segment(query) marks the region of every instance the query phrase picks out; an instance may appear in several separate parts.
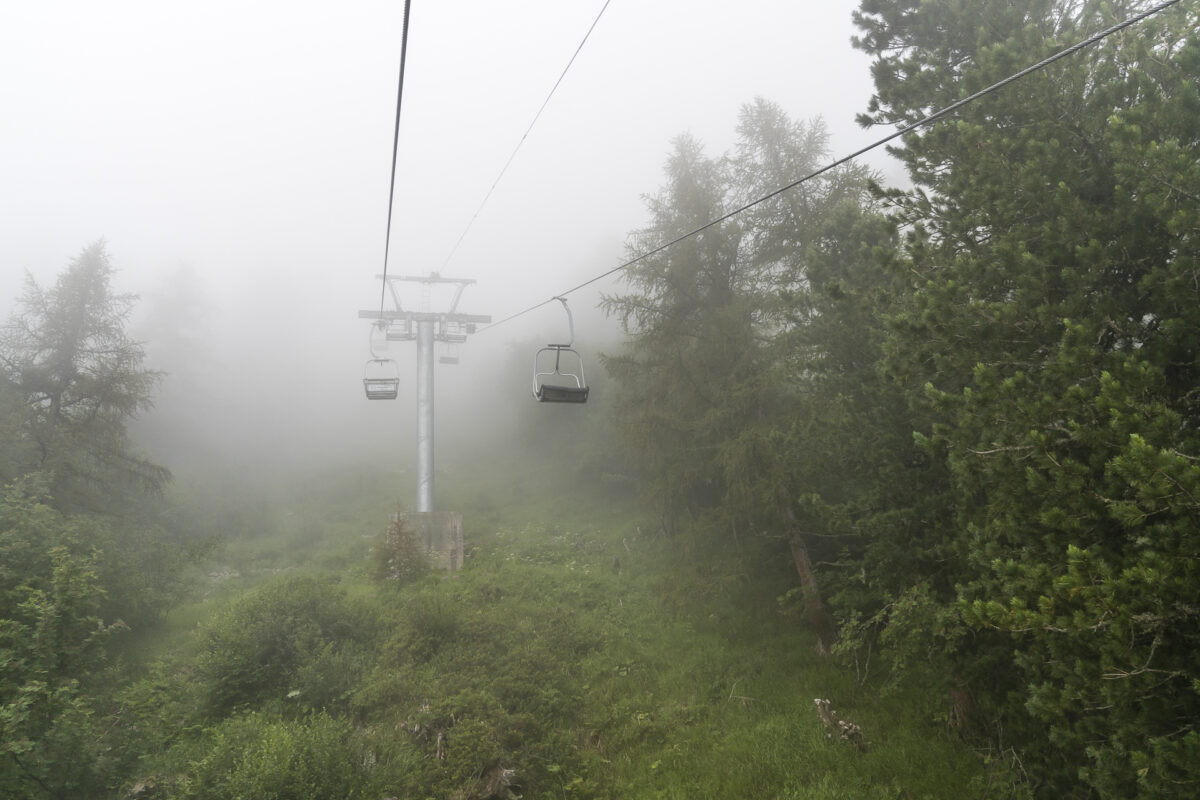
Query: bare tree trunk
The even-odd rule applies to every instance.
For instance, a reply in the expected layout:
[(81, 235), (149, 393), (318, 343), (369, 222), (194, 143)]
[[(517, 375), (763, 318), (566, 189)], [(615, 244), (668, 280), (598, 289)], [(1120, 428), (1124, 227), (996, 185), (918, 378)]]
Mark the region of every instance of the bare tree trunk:
[(797, 529), (795, 517), (786, 490), (781, 488), (779, 492), (779, 503), (790, 530), (789, 542), (801, 586), (802, 595), (812, 625), (818, 637), (821, 654), (828, 654), (837, 637), (836, 621), (823, 603), (816, 578), (812, 568), (805, 539), (802, 533)]
[(790, 545), (801, 585), (802, 594), (810, 620), (818, 636), (821, 654), (828, 654), (837, 637), (836, 622), (825, 606), (821, 598), (816, 579), (812, 569), (803, 535), (794, 531), (790, 538)]

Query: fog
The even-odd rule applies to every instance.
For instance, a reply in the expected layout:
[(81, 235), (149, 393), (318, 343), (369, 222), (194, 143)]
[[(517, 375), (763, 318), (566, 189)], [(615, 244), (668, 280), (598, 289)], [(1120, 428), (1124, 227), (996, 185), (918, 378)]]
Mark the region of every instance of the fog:
[[(173, 466), (200, 451), (251, 472), (282, 464), (321, 467), (365, 460), (413, 461), (413, 345), (392, 344), (403, 378), (400, 401), (370, 404), (361, 394), (369, 325), (356, 314), (379, 306), (403, 3), (362, 0), (179, 4), (134, 0), (7, 3), (0, 13), (0, 314), (10, 314), (27, 273), (46, 286), (82, 247), (103, 237), (118, 271), (116, 289), (141, 295), (132, 330), (146, 341), (151, 365), (166, 372), (157, 409), (139, 424), (146, 448)], [(671, 138), (688, 131), (716, 155), (732, 147), (739, 107), (761, 95), (800, 120), (821, 115), (831, 132), (831, 158), (851, 152), (880, 136), (853, 123), (872, 93), (867, 59), (850, 47), (852, 2), (613, 0), (485, 206), (482, 201), (604, 3), (556, 0), (415, 0), (412, 6), (388, 273), (475, 279), (458, 310), (503, 319), (623, 262), (625, 236), (645, 222), (643, 195), (656, 191)], [(562, 336), (566, 318), (556, 303), (474, 336), (459, 349), (460, 365), (437, 369), (438, 447), (461, 451), (472, 420), (494, 425), (512, 417), (501, 402), (530, 403), (522, 347)], [(593, 349), (617, 338), (616, 324), (595, 309), (601, 293), (618, 286), (614, 277), (571, 295), (580, 347)]]

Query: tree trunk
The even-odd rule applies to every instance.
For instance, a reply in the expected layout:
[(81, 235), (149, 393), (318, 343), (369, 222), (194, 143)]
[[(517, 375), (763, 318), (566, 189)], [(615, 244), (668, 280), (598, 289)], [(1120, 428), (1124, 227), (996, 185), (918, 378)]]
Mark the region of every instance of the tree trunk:
[(802, 534), (794, 531), (790, 538), (790, 545), (801, 585), (802, 594), (811, 623), (818, 636), (820, 652), (827, 655), (837, 638), (836, 622), (823, 603), (808, 555), (807, 547)]
[(796, 568), (800, 581), (802, 594), (811, 623), (818, 636), (820, 653), (827, 654), (837, 639), (837, 625), (832, 615), (824, 605), (815, 576), (812, 569), (806, 542), (802, 533), (797, 529), (795, 517), (787, 491), (781, 487), (778, 494), (779, 505), (790, 530), (789, 542)]

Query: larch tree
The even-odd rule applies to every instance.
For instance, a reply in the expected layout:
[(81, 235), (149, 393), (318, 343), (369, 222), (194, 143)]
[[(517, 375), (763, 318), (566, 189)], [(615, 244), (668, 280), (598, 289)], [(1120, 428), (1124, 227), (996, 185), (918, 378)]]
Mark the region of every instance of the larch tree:
[[(778, 106), (760, 99), (742, 108), (735, 151), (722, 157), (706, 157), (700, 144), (687, 135), (678, 138), (666, 166), (667, 184), (649, 200), (652, 224), (630, 237), (630, 257), (648, 253), (624, 271), (628, 292), (605, 297), (605, 309), (620, 319), (627, 341), (623, 352), (606, 357), (606, 365), (618, 384), (618, 420), (662, 502), (668, 528), (680, 512), (717, 514), (724, 528), (779, 519), (778, 497), (784, 483), (774, 445), (767, 442), (791, 400), (778, 342), (793, 323), (791, 295), (808, 290), (803, 251), (834, 207), (864, 201), (870, 175), (863, 168), (840, 168), (761, 203), (756, 201), (820, 166), (827, 155), (827, 135), (821, 121), (793, 122)], [(667, 247), (663, 246), (748, 203), (751, 209)]]
[(126, 436), (126, 423), (139, 412), (148, 409), (160, 374), (143, 366), (143, 349), (124, 329), (134, 298), (111, 292), (112, 264), (103, 242), (95, 242), (74, 258), (52, 288), (43, 289), (30, 277), (19, 309), (0, 332), (0, 362), (10, 393), (18, 395), (26, 406), (18, 443), (27, 455), (20, 472), (40, 471), (52, 475), (53, 500), (63, 508), (103, 506), (105, 494), (130, 483), (157, 492), (169, 477), (167, 470), (135, 455)]
[[(694, 523), (736, 538), (751, 530), (770, 530), (788, 539), (813, 621), (824, 646), (833, 644), (834, 627), (822, 604), (808, 552), (811, 516), (802, 518), (803, 498), (816, 492), (797, 472), (802, 462), (810, 474), (821, 474), (820, 459), (802, 438), (816, 362), (794, 356), (797, 331), (819, 314), (812, 302), (810, 259), (837, 260), (831, 249), (836, 225), (854, 228), (868, 212), (870, 171), (859, 167), (839, 167), (778, 195), (777, 189), (815, 171), (827, 158), (827, 134), (820, 120), (804, 123), (791, 120), (778, 106), (760, 99), (742, 108), (736, 149), (721, 158), (708, 158), (694, 139), (681, 136), (667, 162), (667, 185), (650, 200), (652, 225), (631, 237), (630, 256), (649, 253), (625, 270), (628, 293), (606, 297), (605, 308), (620, 319), (627, 338), (624, 351), (605, 359), (618, 390), (617, 421), (663, 511), (664, 525), (669, 531), (685, 513)], [(737, 207), (745, 210), (720, 224), (708, 224)], [(886, 225), (878, 215), (874, 233), (887, 241)], [(704, 226), (696, 235), (665, 245)]]
[[(661, 507), (663, 528), (672, 533), (680, 515), (714, 507), (724, 493), (712, 458), (720, 432), (713, 424), (726, 394), (752, 366), (752, 353), (746, 351), (750, 330), (747, 305), (739, 294), (741, 226), (735, 221), (715, 227), (639, 261), (624, 274), (631, 291), (603, 299), (606, 312), (619, 318), (630, 345), (621, 353), (606, 356), (603, 363), (619, 385), (615, 407), (620, 428)], [(687, 135), (677, 138), (666, 166), (667, 186), (648, 201), (652, 216), (651, 225), (633, 235), (628, 250), (634, 256), (655, 249), (721, 216), (730, 191), (727, 164), (705, 157), (701, 144)]]

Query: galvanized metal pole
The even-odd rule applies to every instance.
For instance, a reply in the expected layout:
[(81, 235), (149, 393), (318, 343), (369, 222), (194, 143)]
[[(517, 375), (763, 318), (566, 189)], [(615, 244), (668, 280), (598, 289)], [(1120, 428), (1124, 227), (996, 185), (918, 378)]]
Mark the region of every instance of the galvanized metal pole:
[[(475, 280), (443, 278), (435, 272), (427, 276), (381, 276), (391, 293), (395, 310), (359, 310), (359, 318), (386, 321), (386, 340), (391, 341), (416, 341), (418, 352), (417, 375), (417, 513), (433, 512), (434, 480), (434, 348), (437, 340), (454, 346), (466, 341), (468, 334), (474, 333), (476, 323), (491, 323), (491, 316), (458, 313), (457, 307), (463, 290)], [(400, 282), (419, 283), (422, 289), (423, 311), (410, 311), (403, 309), (395, 284)], [(448, 312), (431, 312), (428, 308), (433, 286), (451, 285), (456, 289)], [(368, 399), (385, 399), (381, 397), (372, 398), (368, 391)]]
[(417, 438), (418, 450), (417, 471), (418, 483), (417, 512), (433, 512), (434, 478), (434, 353), (435, 323), (431, 320), (423, 320), (418, 323), (417, 338), (418, 361), (417, 370)]

